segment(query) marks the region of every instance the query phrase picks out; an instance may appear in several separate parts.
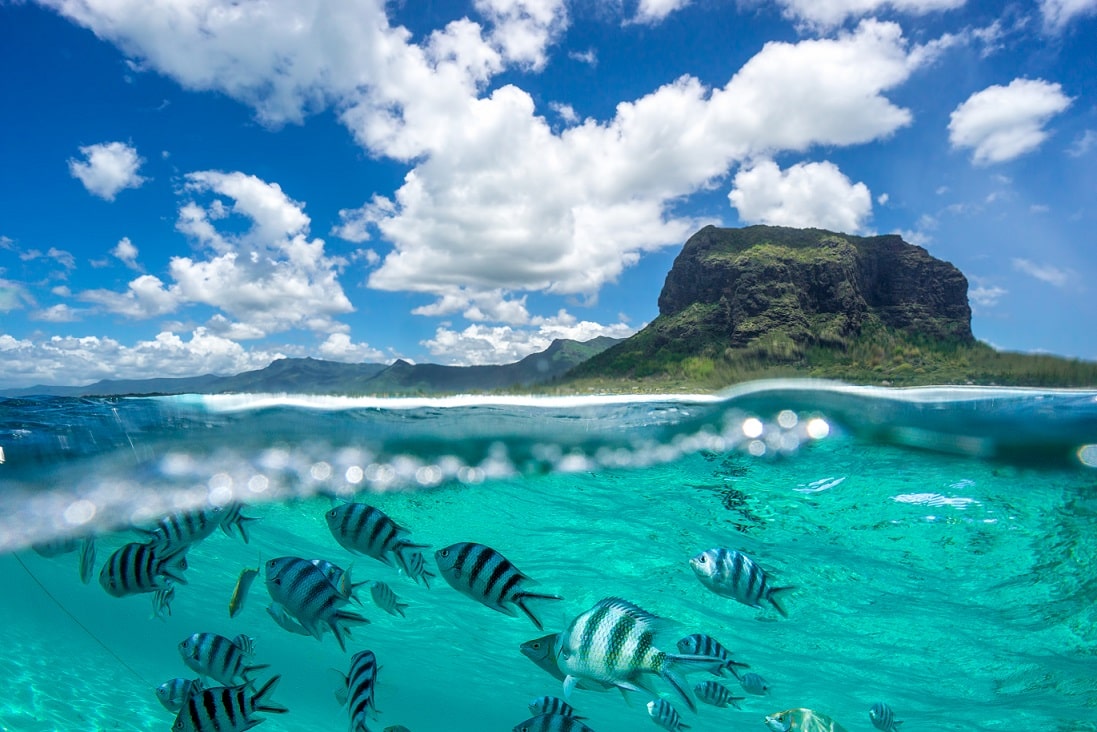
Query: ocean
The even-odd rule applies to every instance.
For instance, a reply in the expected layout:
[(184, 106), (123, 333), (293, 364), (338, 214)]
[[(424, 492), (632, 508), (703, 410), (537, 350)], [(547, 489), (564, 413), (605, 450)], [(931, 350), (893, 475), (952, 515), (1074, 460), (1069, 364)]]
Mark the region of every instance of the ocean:
[[(692, 732), (766, 729), (765, 715), (802, 706), (825, 714), (850, 731), (873, 729), (868, 710), (877, 702), (889, 704), (904, 730), (1097, 730), (1097, 392), (959, 387), (892, 389), (795, 381), (751, 383), (716, 395), (550, 397), (350, 398), (280, 395), (0, 399), (0, 690), (0, 731), (169, 731), (177, 717), (156, 698), (155, 687), (175, 677), (193, 678), (177, 647), (194, 632), (253, 637), (257, 684), (281, 676), (269, 698), (289, 713), (254, 713), (264, 732), (349, 729), (349, 714), (334, 697), (354, 653), (373, 650), (379, 667), (370, 731), (402, 724), (413, 732), (510, 730), (531, 716), (527, 704), (539, 695), (563, 696), (563, 683), (520, 652), (523, 642), (562, 630), (604, 598), (619, 597), (660, 618), (654, 645), (671, 654), (686, 635), (706, 632), (768, 683), (766, 695), (749, 694), (732, 674), (689, 673), (687, 682), (719, 681), (735, 694), (739, 708), (698, 704), (696, 714), (654, 673), (641, 677), (649, 693), (576, 688), (568, 700), (597, 732), (659, 729), (645, 706), (657, 695), (672, 703)], [(267, 613), (272, 602), (262, 570), (235, 618), (228, 607), (241, 571), (285, 556), (326, 560), (351, 573), (354, 582), (385, 582), (407, 606), (404, 618), (381, 610), (364, 584), (345, 608), (371, 621), (352, 626), (343, 651), (330, 631), (317, 638), (287, 631)], [(249, 536), (218, 530), (191, 546), (168, 613), (155, 618), (151, 593), (110, 596), (98, 579), (109, 556), (170, 513), (227, 510), (239, 502)], [(452, 588), (440, 574), (433, 552), (458, 542), (479, 542), (502, 554), (526, 576), (522, 588), (563, 598), (528, 602), (544, 631), (520, 610), (511, 617)], [(379, 508), (423, 546), (430, 587), (373, 557), (352, 553), (337, 542), (324, 516), (349, 502)], [(709, 590), (691, 570), (691, 557), (717, 546), (741, 552), (763, 568), (787, 617), (764, 599), (757, 608)], [(81, 582), (81, 545), (94, 538), (95, 560)]]

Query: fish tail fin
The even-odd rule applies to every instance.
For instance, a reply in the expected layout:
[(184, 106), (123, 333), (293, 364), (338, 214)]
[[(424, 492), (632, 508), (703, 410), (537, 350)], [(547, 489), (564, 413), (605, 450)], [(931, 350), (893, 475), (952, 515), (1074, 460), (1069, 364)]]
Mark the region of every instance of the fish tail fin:
[(163, 575), (181, 584), (189, 584), (183, 573), (187, 568), (185, 555), (190, 546), (184, 545), (176, 548), (161, 558), (157, 567), (158, 573)]
[(270, 713), (276, 713), (280, 714), (289, 712), (287, 708), (283, 706), (267, 700), (266, 697), (273, 692), (281, 678), (281, 675), (275, 675), (262, 686), (251, 699), (251, 707), (253, 711), (260, 711)]
[(789, 613), (778, 603), (774, 595), (778, 593), (785, 592), (795, 589), (793, 585), (773, 588), (767, 595), (767, 599), (771, 604), (783, 617), (787, 618)]
[(333, 691), (336, 699), (341, 706), (346, 705), (349, 696), (348, 687), (349, 681), (348, 676), (338, 670), (333, 668), (329, 668), (331, 678), (334, 683), (334, 687)]
[[(430, 589), (430, 584), (428, 578), (434, 578), (437, 576), (428, 570), (424, 569), (419, 576), (423, 578), (423, 583), (426, 589)], [(417, 583), (419, 578), (416, 578)]]
[[(233, 524), (238, 531), (245, 544), (250, 544), (250, 536), (247, 527), (249, 523), (260, 520), (259, 517), (253, 517), (240, 515), (237, 520)], [(229, 533), (225, 526), (221, 527), (225, 529), (227, 534)]]
[(406, 618), (406, 615), (404, 609), (408, 607), (408, 603), (398, 602), (394, 604), (394, 608), (399, 614), (402, 618)]
[(543, 626), (540, 621), (526, 605), (525, 601), (529, 599), (562, 600), (563, 598), (557, 595), (524, 592), (520, 592), (515, 595), (513, 599), (515, 603), (522, 611), (534, 624), (538, 630), (543, 630)]
[(741, 679), (738, 669), (735, 667), (750, 668), (750, 664), (735, 661), (729, 659), (724, 666), (737, 680)]
[(689, 693), (687, 683), (670, 661), (664, 665), (660, 675), (674, 690), (688, 706), (690, 710), (696, 713), (697, 709), (696, 705)]

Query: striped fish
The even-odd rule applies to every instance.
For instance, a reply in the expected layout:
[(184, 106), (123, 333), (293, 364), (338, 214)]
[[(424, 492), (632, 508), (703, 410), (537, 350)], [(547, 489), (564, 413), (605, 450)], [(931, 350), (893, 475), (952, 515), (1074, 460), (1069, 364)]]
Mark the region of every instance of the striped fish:
[(842, 726), (826, 715), (818, 713), (806, 708), (795, 708), (765, 716), (765, 723), (771, 732), (848, 732)]
[(656, 724), (672, 732), (680, 732), (681, 730), (688, 729), (689, 725), (683, 724), (681, 720), (680, 716), (670, 703), (663, 699), (651, 700), (647, 705), (648, 714)]
[(388, 613), (394, 615), (398, 614), (402, 617), (406, 617), (404, 610), (408, 606), (407, 603), (400, 602), (392, 589), (385, 582), (375, 581), (371, 587), (371, 594), (374, 601), (379, 607)]
[(535, 716), (541, 714), (554, 714), (568, 717), (572, 717), (580, 720), (586, 718), (576, 714), (576, 710), (564, 700), (554, 696), (541, 696), (532, 700), (528, 705), (530, 713)]
[(151, 544), (155, 543), (167, 548), (186, 547), (206, 538), (219, 526), (222, 516), (222, 508), (216, 508), (179, 512), (171, 514), (160, 519), (151, 530), (137, 529), (141, 533), (146, 534)]
[(190, 669), (203, 676), (211, 678), (226, 686), (233, 686), (239, 684), (252, 685), (254, 680), (249, 677), (251, 673), (268, 667), (268, 665), (246, 665), (246, 655), (241, 647), (234, 641), (215, 633), (196, 633), (179, 643), (178, 648), (183, 661)]
[(734, 677), (739, 678), (737, 667), (749, 668), (748, 664), (738, 662), (733, 660), (730, 652), (715, 639), (706, 634), (696, 633), (681, 639), (676, 643), (679, 653), (709, 656), (721, 659), (724, 664), (716, 670), (716, 675), (721, 675), (722, 670), (727, 669)]
[(394, 566), (394, 557), (398, 562), (401, 554), (405, 549), (425, 548), (426, 545), (412, 543), (406, 539), (407, 530), (395, 523), (389, 516), (379, 509), (363, 503), (347, 503), (333, 508), (326, 513), (326, 518), (330, 531), (338, 543), (353, 553), (370, 556), (390, 566)]
[(769, 687), (768, 683), (763, 677), (756, 673), (751, 672), (743, 675), (740, 679), (740, 683), (743, 689), (749, 693), (756, 695), (766, 695), (769, 691)]
[[(555, 650), (559, 633), (553, 633), (522, 643), (520, 647), (521, 652), (538, 666), (562, 682), (566, 679), (566, 674), (561, 671), (556, 659)], [(613, 685), (591, 680), (581, 680), (576, 688), (598, 691), (605, 691), (613, 687)]]
[(167, 550), (157, 545), (134, 542), (122, 546), (109, 557), (100, 572), (99, 582), (107, 592), (116, 597), (167, 589), (173, 581), (186, 584), (183, 574), (187, 567), (185, 555), (186, 546)]
[(246, 516), (242, 514), (243, 504), (237, 502), (233, 502), (224, 506), (222, 510), (219, 525), (222, 530), (226, 535), (231, 537), (233, 533), (232, 529), (236, 529), (245, 544), (250, 543), (250, 539), (247, 529), (247, 523), (259, 520), (258, 518)]
[(258, 567), (254, 569), (244, 568), (241, 572), (230, 600), (228, 608), (230, 617), (234, 617), (242, 610), (252, 583), (258, 575), (259, 571)]
[(156, 694), (159, 701), (169, 712), (178, 712), (192, 694), (199, 692), (204, 688), (201, 679), (193, 679), (175, 678), (157, 687)]
[(396, 552), (397, 561), (405, 575), (414, 580), (417, 584), (421, 578), (425, 587), (429, 590), (430, 586), (429, 579), (437, 576), (427, 569), (423, 552), (416, 550), (407, 552), (406, 548)]
[(378, 668), (374, 653), (368, 649), (355, 654), (352, 658), (349, 673), (343, 677), (343, 684), (335, 691), (340, 704), (347, 705), (350, 719), (350, 732), (370, 732), (367, 726), (369, 710), (376, 712), (374, 693)]
[(716, 681), (708, 680), (694, 685), (693, 689), (698, 699), (706, 703), (723, 709), (729, 705), (741, 710), (739, 703), (746, 697), (737, 697), (724, 685)]
[(32, 545), (32, 550), (40, 556), (46, 558), (53, 558), (63, 554), (70, 553), (76, 550), (79, 545), (79, 540), (71, 537), (56, 539), (50, 540)]
[(180, 710), (172, 728), (173, 732), (243, 732), (264, 721), (251, 716), (256, 712), (276, 713), (281, 714), (288, 711), (285, 707), (266, 700), (282, 677), (274, 676), (258, 692), (249, 696), (246, 685), (205, 689), (190, 696)]
[(346, 623), (370, 623), (367, 618), (339, 609), (347, 603), (347, 599), (331, 582), (321, 569), (308, 560), (292, 557), (282, 557), (266, 562), (266, 585), (272, 599), (279, 605), (313, 637), (321, 639), (325, 627), (331, 629), (342, 650), (346, 651), (344, 636)]
[(245, 656), (253, 656), (255, 652), (255, 639), (252, 637), (245, 634), (238, 634), (233, 640), (233, 644), (237, 646)]
[(395, 725), (384, 728), (383, 732), (411, 732), (408, 728), (402, 725)]
[(354, 583), (351, 578), (351, 573), (353, 565), (346, 570), (327, 560), (321, 559), (308, 560), (321, 571), (346, 600), (361, 604), (354, 595), (354, 590), (369, 582)]
[(94, 573), (94, 567), (96, 559), (96, 546), (94, 537), (87, 537), (82, 540), (81, 547), (81, 552), (79, 562), (79, 572), (81, 580), (84, 584), (89, 584)]
[(658, 617), (625, 600), (618, 598), (606, 598), (595, 604), (591, 609), (575, 618), (558, 637), (554, 651), (561, 670), (567, 674), (564, 685), (566, 699), (581, 678), (615, 685), (624, 690), (654, 693), (643, 685), (642, 674), (655, 674), (667, 681), (693, 712), (696, 708), (681, 674), (688, 671), (711, 671), (723, 665), (720, 659), (702, 655), (668, 654), (655, 647), (655, 635), (662, 623)]
[(577, 718), (556, 714), (543, 713), (532, 717), (512, 727), (513, 732), (594, 732), (591, 728)]
[(541, 623), (525, 604), (528, 599), (562, 600), (561, 596), (528, 592), (521, 589), (521, 583), (529, 579), (499, 552), (483, 544), (460, 542), (436, 551), (435, 558), (443, 577), (453, 588), (490, 608), (511, 616), (517, 615), (511, 605), (517, 605), (539, 630), (544, 628)]
[(876, 702), (871, 707), (869, 713), (870, 719), (874, 727), (885, 732), (895, 732), (902, 722), (895, 719), (893, 710), (889, 705), (883, 702)]
[(697, 554), (689, 562), (701, 583), (717, 594), (734, 599), (741, 603), (754, 608), (762, 608), (761, 600), (768, 601), (782, 616), (787, 617), (787, 613), (775, 599), (774, 594), (794, 589), (790, 587), (775, 587), (771, 585), (765, 571), (743, 553), (721, 547), (717, 547)]
[(155, 591), (152, 595), (153, 618), (155, 618), (166, 621), (167, 617), (171, 615), (171, 604), (174, 599), (175, 593), (175, 586), (174, 584), (166, 588)]

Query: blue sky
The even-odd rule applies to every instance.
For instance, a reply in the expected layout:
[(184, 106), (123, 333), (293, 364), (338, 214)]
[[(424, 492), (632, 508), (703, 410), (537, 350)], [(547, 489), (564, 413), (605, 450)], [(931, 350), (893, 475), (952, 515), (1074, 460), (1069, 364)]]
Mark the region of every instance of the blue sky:
[(1097, 211), (1097, 0), (978, 2), (971, 0), (477, 0), (473, 2), (349, 0), (45, 0), (0, 2), (0, 386), (90, 382), (99, 379), (239, 372), (287, 355), (374, 362), (504, 363), (543, 349), (556, 337), (627, 336), (655, 317), (662, 282), (684, 240), (705, 223), (816, 226), (857, 234), (897, 233), (959, 267), (969, 277), (975, 336), (1000, 348), (1097, 359)]

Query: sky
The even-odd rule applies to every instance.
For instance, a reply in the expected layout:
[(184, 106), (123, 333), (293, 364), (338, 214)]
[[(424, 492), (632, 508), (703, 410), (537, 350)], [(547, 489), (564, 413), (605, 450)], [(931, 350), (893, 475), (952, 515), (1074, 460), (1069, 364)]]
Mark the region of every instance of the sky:
[(686, 239), (705, 224), (814, 226), (857, 235), (898, 233), (966, 274), (976, 337), (1000, 349), (1097, 358), (1097, 0), (471, 0), (0, 0), (0, 387), (90, 383), (100, 379), (227, 374), (264, 367), (277, 357), (311, 357), (350, 362), (508, 363), (545, 348), (556, 338), (626, 337), (654, 319), (662, 282)]

